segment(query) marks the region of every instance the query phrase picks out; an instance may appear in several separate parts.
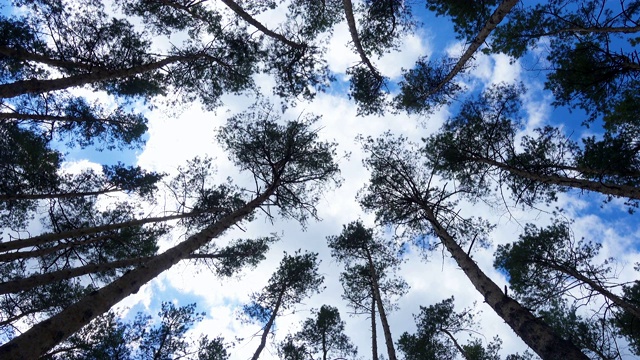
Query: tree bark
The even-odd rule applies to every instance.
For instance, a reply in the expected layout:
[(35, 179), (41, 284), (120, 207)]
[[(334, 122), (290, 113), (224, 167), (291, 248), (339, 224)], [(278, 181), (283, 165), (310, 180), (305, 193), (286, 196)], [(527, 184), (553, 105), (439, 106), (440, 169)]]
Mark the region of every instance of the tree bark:
[(0, 347), (0, 358), (6, 360), (35, 359), (41, 356), (56, 345), (80, 329), (96, 317), (106, 312), (121, 300), (130, 295), (137, 292), (141, 287), (201, 247), (250, 214), (274, 194), (278, 183), (273, 183), (260, 195), (248, 203), (242, 208), (237, 210), (197, 233), (191, 236), (184, 241), (147, 262), (142, 266), (130, 271), (108, 285), (88, 295), (59, 313), (35, 325), (30, 329)]
[(50, 283), (66, 280), (85, 275), (113, 270), (130, 266), (143, 264), (155, 257), (142, 257), (140, 258), (133, 258), (115, 261), (106, 263), (90, 264), (74, 268), (70, 268), (42, 274), (34, 275), (24, 278), (0, 283), (0, 294), (15, 293), (28, 290), (32, 288)]
[(614, 294), (602, 286), (592, 279), (573, 269), (545, 261), (536, 260), (536, 262), (544, 266), (547, 266), (555, 270), (570, 276), (586, 284), (594, 290), (602, 295), (623, 310), (629, 313), (640, 320), (640, 309)]
[(374, 264), (370, 253), (368, 249), (366, 249), (367, 259), (369, 268), (372, 278), (372, 287), (374, 299), (374, 303), (377, 303), (378, 313), (379, 313), (385, 339), (385, 343), (387, 348), (387, 352), (390, 360), (397, 360), (395, 349), (393, 345), (393, 337), (392, 339), (390, 328), (384, 307), (382, 303), (382, 300), (378, 282), (378, 279)]
[(572, 343), (558, 336), (550, 327), (513, 299), (505, 295), (502, 291), (478, 266), (439, 222), (432, 208), (425, 204), (421, 204), (426, 218), (430, 223), (434, 231), (450, 254), (474, 286), (484, 298), (486, 303), (502, 318), (523, 341), (543, 359), (563, 359), (567, 360), (580, 359), (587, 360), (588, 358)]
[[(372, 348), (372, 359), (374, 360), (378, 360), (377, 340), (376, 307), (376, 302), (374, 298), (372, 298), (371, 305), (371, 326)], [(373, 293), (373, 288), (372, 290), (372, 295)]]
[(32, 53), (22, 48), (16, 48), (5, 46), (0, 46), (0, 55), (26, 61), (32, 61), (48, 65), (59, 68), (68, 69), (72, 69), (77, 68), (89, 71), (100, 70), (101, 68), (95, 65), (79, 63), (51, 58), (43, 55)]
[(272, 327), (280, 307), (282, 302), (282, 298), (285, 292), (284, 288), (280, 293), (270, 317), (267, 323), (264, 327), (263, 332), (261, 336), (261, 341), (253, 356), (252, 355), (252, 360), (258, 360), (258, 359), (266, 344), (267, 337)]
[(284, 36), (269, 29), (261, 23), (254, 18), (248, 13), (239, 5), (235, 2), (231, 0), (221, 0), (225, 5), (240, 17), (248, 23), (255, 27), (260, 31), (266, 35), (277, 40), (282, 42), (293, 48), (300, 49), (304, 49), (307, 45), (305, 44), (297, 43), (288, 39)]
[(602, 193), (603, 194), (640, 200), (640, 188), (632, 186), (607, 183), (595, 181), (555, 175), (550, 176), (538, 174), (524, 170), (519, 169), (491, 159), (479, 157), (471, 157), (470, 160), (480, 162), (507, 171), (514, 175), (541, 183), (575, 188)]
[(115, 188), (113, 189), (106, 189), (94, 191), (82, 192), (57, 193), (41, 194), (0, 194), (0, 201), (30, 200), (57, 199), (70, 198), (74, 197), (95, 196), (114, 192), (123, 191), (120, 189)]
[(357, 52), (361, 60), (369, 69), (376, 77), (381, 78), (380, 74), (373, 64), (371, 62), (363, 48), (358, 34), (355, 18), (353, 12), (353, 6), (351, 0), (343, 0), (343, 4), (347, 21), (348, 26), (351, 37)]
[(465, 360), (471, 360), (468, 355), (467, 353), (458, 342), (451, 332), (450, 332), (446, 329), (439, 329), (439, 331), (440, 331), (447, 335), (451, 340), (456, 348), (461, 354)]
[(426, 95), (429, 96), (437, 93), (459, 73), (465, 66), (468, 61), (472, 58), (474, 54), (486, 40), (490, 34), (518, 2), (518, 0), (504, 0), (493, 13), (487, 22), (464, 53), (457, 62), (453, 69), (447, 75), (436, 87)]
[(178, 62), (196, 58), (199, 55), (193, 55), (189, 56), (170, 56), (162, 60), (129, 68), (113, 70), (100, 70), (94, 71), (84, 74), (74, 75), (67, 77), (55, 79), (41, 80), (36, 79), (26, 80), (22, 80), (7, 84), (0, 85), (0, 98), (11, 98), (26, 94), (41, 93), (85, 85), (90, 83), (126, 77), (135, 75), (159, 69), (167, 65)]
[(72, 247), (88, 245), (112, 238), (115, 235), (111, 234), (108, 234), (95, 237), (90, 239), (84, 240), (74, 241), (63, 243), (51, 247), (45, 248), (41, 248), (36, 250), (17, 252), (12, 252), (0, 253), (0, 262), (8, 262), (20, 259), (24, 259), (40, 257), (60, 250)]
[[(46, 244), (53, 241), (57, 241), (81, 236), (94, 234), (109, 231), (116, 230), (128, 227), (142, 225), (150, 223), (162, 222), (192, 217), (204, 213), (202, 212), (190, 212), (181, 214), (161, 217), (153, 217), (142, 219), (138, 219), (125, 222), (104, 225), (88, 228), (83, 228), (66, 231), (58, 233), (50, 233), (24, 239), (14, 240), (6, 242), (0, 242), (0, 252), (6, 252), (23, 248)], [(211, 212), (224, 209), (210, 209)]]
[[(5, 120), (15, 120), (20, 121), (27, 120), (39, 122), (43, 122), (47, 121), (54, 122), (81, 123), (87, 122), (87, 120), (78, 117), (66, 116), (62, 116), (42, 114), (32, 114), (12, 112), (0, 112), (0, 121)], [(98, 122), (108, 124), (114, 124), (127, 125), (130, 123), (126, 122), (117, 120), (113, 120), (106, 118), (96, 119), (90, 121), (94, 122)]]

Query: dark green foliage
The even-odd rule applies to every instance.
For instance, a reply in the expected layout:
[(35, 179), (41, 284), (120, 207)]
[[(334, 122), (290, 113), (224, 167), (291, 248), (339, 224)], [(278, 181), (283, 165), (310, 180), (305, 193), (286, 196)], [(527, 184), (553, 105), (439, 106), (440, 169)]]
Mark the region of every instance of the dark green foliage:
[(260, 343), (252, 359), (257, 360), (266, 345), (267, 337), (273, 329), (276, 318), (285, 310), (291, 309), (305, 298), (322, 291), (321, 286), (325, 278), (318, 273), (319, 262), (317, 259), (318, 253), (302, 253), (298, 251), (292, 256), (285, 253), (278, 268), (261, 292), (252, 294), (250, 303), (244, 306), (241, 313), (249, 319), (264, 324)]
[(297, 252), (293, 255), (285, 254), (278, 268), (268, 281), (268, 283), (260, 293), (254, 293), (252, 297), (253, 301), (251, 305), (244, 307), (247, 309), (256, 309), (248, 311), (250, 316), (262, 321), (267, 316), (271, 316), (279, 310), (285, 310), (294, 306), (306, 297), (321, 291), (324, 278), (318, 272), (319, 262), (317, 258), (318, 254), (314, 253), (303, 253)]
[[(512, 12), (509, 22), (495, 31), (494, 38), (489, 51), (506, 53), (517, 58), (522, 57), (531, 48), (543, 48), (550, 66), (546, 87), (556, 95), (555, 105), (568, 105), (581, 108), (589, 114), (591, 120), (610, 112), (611, 104), (617, 103), (624, 97), (627, 90), (635, 86), (640, 68), (637, 53), (633, 48), (636, 44), (635, 35), (635, 19), (640, 11), (639, 3), (635, 0), (615, 2), (596, 0), (589, 1), (562, 0), (518, 7)], [(628, 42), (632, 47), (620, 47), (619, 43)]]
[(392, 240), (385, 240), (371, 228), (365, 227), (360, 220), (343, 226), (343, 230), (340, 235), (327, 237), (328, 245), (332, 250), (332, 257), (346, 265), (344, 270), (339, 277), (344, 289), (343, 298), (347, 300), (349, 306), (353, 308), (355, 313), (361, 313), (366, 314), (370, 313), (370, 304), (373, 298), (377, 297), (375, 288), (379, 290), (383, 304), (386, 310), (394, 310), (392, 299), (404, 295), (409, 288), (405, 281), (394, 276), (394, 272), (398, 271), (403, 259), (403, 253), (401, 247)]
[(475, 314), (466, 309), (459, 313), (454, 312), (454, 299), (452, 297), (429, 307), (420, 307), (420, 314), (415, 315), (417, 330), (415, 334), (404, 333), (398, 341), (398, 347), (404, 354), (406, 360), (431, 359), (455, 359), (459, 356), (468, 360), (498, 360), (501, 341), (497, 338), (484, 347), (480, 339), (473, 337), (464, 344), (460, 344), (456, 336), (460, 333), (475, 333), (476, 326), (474, 318)]
[(385, 87), (386, 89), (386, 78), (377, 72), (372, 72), (369, 68), (361, 64), (349, 68), (346, 73), (351, 76), (349, 96), (358, 104), (358, 115), (383, 114), (387, 105)]
[(279, 239), (276, 236), (247, 240), (238, 240), (231, 242), (227, 246), (220, 248), (212, 244), (200, 249), (197, 253), (193, 254), (190, 258), (197, 259), (201, 259), (210, 270), (220, 277), (230, 277), (235, 275), (240, 271), (249, 268), (253, 268), (260, 262), (266, 258), (266, 254), (271, 244)]
[(426, 0), (426, 8), (431, 11), (436, 13), (437, 16), (447, 16), (451, 18), (454, 26), (454, 31), (458, 34), (458, 38), (467, 40), (468, 42), (474, 39), (490, 17), (495, 6), (500, 2), (499, 0), (463, 1), (439, 0)]
[[(212, 182), (215, 171), (212, 158), (208, 157), (202, 158), (197, 157), (186, 162), (186, 166), (181, 166), (177, 169), (178, 173), (169, 183), (169, 188), (178, 206), (178, 210), (182, 212), (192, 212), (193, 216), (181, 220), (182, 225), (186, 227), (188, 231), (198, 231), (203, 227), (216, 221), (238, 209), (246, 205), (243, 191), (230, 182), (218, 184)], [(246, 220), (252, 220), (251, 216)]]
[(142, 136), (147, 130), (147, 120), (143, 115), (132, 113), (121, 106), (110, 112), (97, 103), (89, 103), (85, 98), (50, 93), (21, 97), (16, 100), (12, 112), (2, 113), (0, 119), (4, 121), (14, 121), (26, 126), (31, 130), (37, 133), (41, 132), (48, 138), (54, 138), (59, 141), (64, 141), (66, 145), (84, 147), (95, 145), (100, 149), (108, 150), (130, 148), (139, 148), (143, 143)]
[[(22, 193), (35, 192), (49, 192), (58, 185), (59, 178), (56, 172), (61, 162), (61, 154), (48, 146), (48, 141), (42, 137), (23, 129), (16, 124), (8, 123), (0, 123), (0, 195), (10, 196)], [(15, 229), (23, 228), (32, 216), (29, 212), (33, 206), (33, 201), (0, 201), (0, 228), (8, 227)]]
[(439, 188), (432, 184), (434, 177), (429, 165), (433, 158), (423, 154), (415, 144), (410, 143), (405, 137), (393, 137), (390, 133), (386, 133), (378, 139), (368, 138), (362, 140), (362, 147), (369, 155), (364, 161), (365, 166), (371, 171), (370, 183), (358, 197), (363, 208), (374, 213), (378, 222), (382, 224), (397, 227), (398, 233), (415, 244), (425, 255), (442, 245), (434, 236), (433, 229), (423, 215), (426, 207), (431, 207), (439, 221), (448, 224), (447, 231), (459, 241), (461, 246), (467, 245), (485, 247), (489, 246), (488, 235), (493, 226), (480, 218), (464, 218), (458, 215), (456, 207), (458, 201), (456, 197), (470, 191), (462, 186), (450, 191), (447, 187)]
[(300, 331), (292, 336), (288, 336), (279, 346), (278, 351), (281, 358), (289, 360), (289, 359), (318, 358), (323, 360), (339, 358), (354, 358), (357, 352), (355, 347), (350, 341), (348, 336), (344, 334), (344, 323), (341, 319), (337, 308), (326, 305), (323, 305), (319, 311), (313, 311), (314, 317), (305, 320)]
[(441, 83), (451, 71), (455, 65), (457, 60), (453, 59), (444, 59), (439, 61), (431, 60), (427, 60), (427, 57), (423, 57), (418, 60), (413, 68), (404, 71), (403, 80), (399, 83), (400, 89), (400, 93), (395, 99), (395, 106), (399, 109), (412, 113), (428, 113), (434, 110), (439, 105), (449, 104), (452, 99), (461, 89), (459, 85), (451, 81), (444, 84)]
[(610, 359), (620, 358), (621, 354), (617, 344), (619, 340), (615, 338), (615, 331), (606, 317), (590, 316), (590, 314), (581, 315), (580, 308), (568, 305), (563, 301), (556, 297), (551, 303), (549, 307), (538, 311), (539, 316), (557, 332), (561, 336), (570, 341), (581, 349), (585, 354), (589, 355), (593, 358)]
[(397, 49), (403, 36), (409, 33), (415, 28), (416, 24), (412, 15), (411, 6), (408, 2), (400, 0), (381, 1), (367, 0), (361, 3), (355, 11), (361, 15), (358, 25), (360, 42), (368, 55), (376, 55), (381, 56), (393, 50)]
[[(630, 344), (632, 350), (635, 355), (640, 355), (640, 319), (630, 313), (623, 311), (621, 311), (616, 313), (612, 323), (617, 328), (616, 330), (619, 334), (625, 337)], [(640, 307), (640, 281), (636, 281), (631, 285), (623, 286), (624, 300), (636, 306)]]
[(338, 177), (339, 170), (334, 160), (336, 143), (319, 142), (317, 130), (311, 128), (320, 117), (312, 115), (301, 115), (296, 121), (290, 121), (284, 125), (278, 124), (279, 117), (271, 104), (258, 102), (247, 111), (232, 117), (218, 135), (218, 139), (229, 153), (231, 158), (240, 169), (250, 171), (256, 180), (256, 192), (260, 192), (261, 188), (275, 187), (275, 193), (266, 205), (277, 206), (281, 215), (303, 221), (309, 216), (316, 217), (315, 203), (319, 200), (321, 193), (330, 181), (337, 185), (340, 181)]
[[(96, 289), (92, 286), (81, 285), (78, 281), (72, 280), (53, 283), (15, 294), (3, 294), (0, 298), (0, 334), (4, 335), (7, 339), (13, 338), (14, 323), (18, 321), (31, 325), (41, 321), (43, 317), (50, 316), (59, 312)], [(4, 274), (6, 270), (3, 265), (2, 273), (2, 280), (4, 281), (15, 276), (15, 269), (10, 277)]]
[(523, 135), (519, 146), (515, 143), (521, 124), (520, 96), (524, 90), (518, 86), (497, 85), (489, 89), (481, 96), (463, 103), (458, 114), (447, 121), (439, 133), (431, 136), (425, 140), (425, 152), (430, 160), (430, 165), (439, 174), (448, 179), (455, 179), (473, 201), (497, 191), (502, 195), (503, 186), (509, 188), (511, 197), (516, 203), (530, 206), (540, 202), (550, 203), (556, 200), (556, 193), (574, 188), (603, 193), (609, 200), (615, 197), (630, 197), (628, 204), (634, 207), (636, 202), (635, 185), (637, 158), (634, 141), (629, 138), (634, 132), (633, 124), (611, 125), (611, 129), (622, 128), (624, 132), (614, 136), (608, 132), (601, 141), (591, 137), (583, 139), (584, 147), (580, 147), (566, 135), (560, 127), (547, 126), (533, 130), (533, 135)]
[(228, 359), (227, 347), (221, 337), (210, 339), (203, 335), (197, 342), (186, 336), (187, 331), (203, 319), (204, 313), (195, 313), (195, 303), (180, 308), (168, 302), (162, 302), (162, 310), (158, 313), (159, 321), (154, 321), (151, 316), (138, 313), (133, 322), (125, 322), (117, 316), (114, 312), (110, 312), (96, 319), (44, 357), (48, 359), (65, 360), (95, 359), (100, 360), (131, 360), (164, 359), (221, 360)]
[[(300, 36), (310, 39), (317, 36), (323, 32), (333, 32), (333, 26), (344, 20), (343, 0), (310, 1), (304, 0), (292, 0), (288, 8), (290, 19), (301, 19), (300, 30)], [(257, 4), (265, 3), (265, 1), (256, 1)]]
[(607, 284), (611, 279), (609, 262), (599, 265), (593, 262), (600, 249), (600, 244), (574, 239), (568, 224), (557, 221), (552, 225), (542, 229), (529, 223), (517, 242), (505, 245), (499, 245), (495, 255), (494, 266), (508, 273), (511, 291), (526, 306), (535, 309), (547, 306), (559, 297), (569, 294), (571, 290), (580, 287), (587, 293), (592, 294), (585, 298), (581, 297), (576, 300), (580, 305), (584, 301), (589, 302), (596, 291), (580, 277), (584, 277), (598, 284)]

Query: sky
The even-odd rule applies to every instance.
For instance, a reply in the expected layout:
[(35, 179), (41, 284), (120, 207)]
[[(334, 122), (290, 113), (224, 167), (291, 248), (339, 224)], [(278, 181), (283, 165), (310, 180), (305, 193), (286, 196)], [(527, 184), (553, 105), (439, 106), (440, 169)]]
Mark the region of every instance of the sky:
[[(367, 226), (374, 226), (374, 215), (362, 212), (355, 195), (367, 184), (369, 176), (361, 161), (365, 156), (356, 140), (358, 135), (375, 137), (389, 130), (417, 142), (437, 130), (455, 110), (457, 103), (443, 107), (429, 116), (405, 114), (357, 117), (356, 105), (344, 94), (348, 87), (346, 69), (360, 61), (349, 46), (350, 36), (345, 22), (336, 27), (326, 55), (330, 69), (338, 79), (328, 92), (318, 94), (313, 101), (301, 101), (284, 114), (283, 118), (295, 119), (301, 112), (322, 115), (322, 120), (316, 125), (323, 140), (338, 142), (338, 155), (349, 154), (338, 159), (343, 183), (341, 187), (325, 192), (317, 207), (321, 221), (310, 220), (305, 229), (297, 222), (277, 219), (271, 222), (261, 215), (241, 229), (231, 229), (220, 239), (255, 238), (275, 233), (281, 237), (257, 268), (243, 272), (239, 278), (219, 279), (205, 268), (188, 263), (178, 264), (117, 305), (126, 316), (139, 311), (158, 313), (162, 301), (172, 301), (181, 306), (196, 302), (199, 310), (208, 314), (191, 332), (195, 334), (203, 333), (211, 337), (221, 336), (236, 345), (230, 350), (232, 359), (249, 359), (258, 345), (261, 325), (241, 322), (238, 309), (249, 301), (249, 294), (262, 290), (286, 251), (290, 254), (300, 249), (319, 253), (325, 290), (311, 297), (278, 318), (275, 338), (271, 337), (260, 359), (276, 359), (275, 345), (289, 333), (295, 332), (303, 321), (324, 304), (337, 307), (346, 323), (346, 333), (358, 347), (360, 357), (368, 358), (370, 353), (370, 322), (366, 316), (349, 316), (349, 309), (341, 298), (342, 290), (339, 280), (340, 265), (331, 259), (326, 237), (339, 234), (345, 224), (360, 218)], [(124, 161), (150, 170), (175, 174), (177, 168), (193, 157), (207, 155), (214, 158), (217, 170), (214, 182), (223, 182), (230, 176), (236, 184), (252, 186), (252, 179), (235, 168), (215, 140), (216, 130), (223, 125), (228, 117), (245, 109), (254, 100), (244, 96), (224, 95), (221, 107), (212, 112), (203, 111), (200, 103), (186, 104), (181, 109), (169, 108), (162, 104), (153, 110), (144, 109), (150, 122), (143, 149), (122, 153), (71, 150), (67, 156), (68, 167)], [(480, 295), (446, 253), (434, 252), (426, 260), (411, 248), (397, 276), (409, 283), (410, 291), (397, 302), (399, 310), (389, 313), (390, 327), (396, 341), (402, 333), (415, 331), (413, 315), (419, 313), (419, 306), (429, 306), (454, 295), (456, 310), (470, 308), (481, 313), (478, 334), (486, 343), (498, 334), (503, 342), (502, 355), (523, 351), (527, 347), (482, 300)], [(574, 222), (573, 228), (576, 238), (584, 237), (603, 243), (601, 258), (616, 256), (622, 281), (636, 278), (632, 265), (640, 260), (637, 249), (640, 233), (632, 216), (628, 215), (622, 203), (617, 201), (602, 207), (600, 195), (560, 194), (558, 205)], [(465, 77), (455, 79), (467, 86), (469, 92), (477, 92), (493, 84), (523, 82), (529, 90), (525, 96), (526, 122), (523, 135), (545, 124), (580, 123), (579, 113), (553, 108), (551, 94), (543, 90), (544, 73), (531, 71), (526, 59), (513, 62), (504, 55), (486, 55), (479, 53), (475, 55), (474, 68)], [(402, 68), (410, 68), (418, 57), (424, 55), (461, 54), (466, 45), (457, 40), (447, 19), (436, 18), (422, 9), (417, 9), (424, 16), (423, 25), (413, 34), (405, 38), (399, 51), (371, 61), (391, 82), (399, 80)], [(493, 254), (497, 245), (516, 241), (526, 222), (534, 222), (540, 226), (551, 223), (548, 209), (528, 210), (514, 209), (510, 213), (481, 204), (461, 203), (462, 215), (481, 215), (498, 226), (491, 234), (492, 248), (477, 251), (473, 256), (483, 270), (502, 288), (507, 282), (503, 275), (493, 268)], [(282, 8), (258, 16), (259, 20), (271, 28), (282, 18)], [(268, 94), (274, 80), (262, 75), (255, 80)], [(163, 250), (182, 239), (179, 233), (161, 243)], [(382, 355), (385, 346), (380, 327), (378, 345)], [(97, 96), (108, 102), (108, 96), (87, 93), (87, 96)], [(583, 135), (579, 129), (574, 135), (576, 140)]]

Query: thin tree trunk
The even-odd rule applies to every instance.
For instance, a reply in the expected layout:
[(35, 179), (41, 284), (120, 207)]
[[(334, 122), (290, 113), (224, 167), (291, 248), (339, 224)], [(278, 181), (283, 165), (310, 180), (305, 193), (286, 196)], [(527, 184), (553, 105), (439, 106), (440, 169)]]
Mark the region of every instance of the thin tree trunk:
[(51, 247), (28, 251), (16, 252), (12, 252), (0, 253), (0, 262), (8, 262), (20, 259), (26, 259), (40, 257), (64, 249), (77, 246), (81, 246), (93, 244), (98, 242), (112, 238), (115, 234), (108, 234), (99, 236), (89, 239), (85, 240), (73, 241), (56, 245)]
[(45, 284), (62, 281), (89, 274), (98, 273), (122, 268), (142, 264), (154, 258), (155, 257), (142, 257), (140, 258), (133, 258), (115, 261), (106, 263), (90, 264), (74, 268), (70, 268), (42, 274), (34, 275), (24, 278), (0, 283), (0, 294), (4, 294), (15, 293), (28, 290)]
[(440, 331), (447, 335), (452, 341), (457, 350), (460, 352), (464, 359), (469, 360), (470, 360), (468, 355), (467, 353), (458, 342), (454, 336), (448, 330), (444, 329), (439, 329), (439, 331)]
[(368, 249), (366, 249), (367, 257), (369, 268), (372, 278), (372, 287), (374, 299), (377, 306), (385, 339), (385, 343), (387, 348), (387, 352), (390, 360), (397, 360), (395, 349), (393, 345), (393, 337), (392, 339), (390, 328), (384, 307), (382, 303), (381, 293), (380, 292), (376, 270), (370, 253)]
[(282, 298), (284, 294), (284, 288), (279, 295), (273, 310), (269, 319), (267, 323), (264, 327), (260, 343), (253, 356), (252, 355), (252, 360), (257, 360), (266, 345), (267, 337), (272, 327), (280, 307), (282, 302)]
[[(137, 226), (152, 223), (163, 222), (196, 216), (204, 212), (190, 212), (188, 213), (159, 217), (153, 217), (142, 219), (133, 220), (125, 222), (104, 225), (88, 228), (83, 228), (65, 231), (58, 233), (51, 233), (40, 235), (34, 237), (4, 242), (0, 242), (0, 252), (6, 252), (23, 248), (47, 244), (53, 241), (57, 241), (66, 239), (120, 229), (133, 226)], [(211, 212), (224, 209), (210, 209)]]
[(30, 200), (56, 199), (60, 199), (77, 197), (94, 196), (115, 192), (121, 191), (123, 190), (115, 188), (113, 189), (106, 189), (94, 191), (82, 192), (55, 193), (43, 194), (0, 194), (0, 201)]
[(98, 290), (93, 292), (56, 315), (35, 325), (30, 329), (0, 347), (0, 357), (4, 360), (35, 359), (44, 354), (58, 343), (64, 340), (95, 318), (106, 312), (121, 300), (139, 290), (141, 286), (147, 283), (204, 245), (250, 214), (270, 197), (275, 191), (278, 183), (274, 183), (267, 188), (265, 192), (248, 203), (244, 206), (190, 237), (139, 267), (128, 272), (118, 279)]
[[(15, 120), (19, 121), (26, 120), (40, 122), (50, 121), (51, 122), (85, 123), (88, 121), (80, 117), (62, 116), (53, 115), (33, 114), (22, 113), (12, 112), (0, 112), (0, 120)], [(97, 122), (109, 124), (127, 125), (131, 123), (117, 120), (112, 120), (104, 118), (90, 120), (93, 122)]]
[(361, 60), (369, 69), (374, 75), (380, 79), (381, 75), (375, 67), (371, 62), (363, 48), (358, 34), (355, 18), (353, 12), (353, 6), (351, 0), (343, 0), (343, 5), (348, 26), (352, 41)]
[[(25, 291), (38, 286), (45, 285), (52, 282), (56, 282), (73, 278), (85, 275), (113, 270), (135, 265), (139, 265), (153, 259), (153, 255), (149, 257), (131, 258), (106, 263), (90, 264), (74, 268), (70, 268), (42, 274), (33, 275), (26, 278), (9, 281), (0, 283), (0, 294), (16, 293), (21, 291)], [(193, 254), (184, 259), (220, 259), (235, 256), (242, 257), (252, 255), (248, 251), (247, 253), (221, 254)]]
[(467, 62), (472, 58), (474, 54), (486, 40), (490, 34), (518, 2), (518, 0), (504, 0), (493, 13), (485, 25), (481, 30), (450, 72), (434, 89), (430, 90), (427, 96), (429, 96), (437, 93), (459, 73), (465, 67)]
[(523, 341), (543, 359), (562, 359), (566, 360), (581, 359), (585, 360), (589, 359), (575, 345), (556, 334), (554, 330), (513, 299), (507, 296), (502, 291), (478, 266), (438, 221), (431, 207), (425, 204), (421, 204), (424, 214), (435, 232), (458, 265), (463, 271), (467, 277), (484, 298), (486, 303), (504, 320)]
[(469, 160), (484, 163), (509, 172), (514, 175), (542, 183), (581, 189), (619, 197), (625, 197), (640, 200), (640, 188), (632, 186), (607, 183), (589, 180), (573, 178), (556, 175), (550, 176), (537, 174), (524, 170), (518, 169), (512, 166), (490, 159), (478, 157), (473, 157)]
[(269, 29), (261, 23), (254, 18), (248, 13), (239, 5), (235, 2), (231, 0), (221, 0), (225, 5), (240, 17), (248, 23), (252, 25), (256, 28), (263, 33), (268, 36), (284, 43), (293, 48), (300, 49), (304, 49), (307, 45), (305, 44), (297, 43), (288, 39), (284, 36)]
[(0, 46), (0, 55), (7, 57), (28, 61), (32, 61), (64, 69), (72, 69), (77, 68), (91, 71), (100, 70), (100, 67), (93, 65), (73, 62), (51, 58), (43, 55), (32, 53), (22, 48), (16, 48), (5, 46)]
[(323, 356), (322, 358), (323, 360), (327, 360), (328, 349), (327, 346), (326, 331), (323, 331), (322, 336), (322, 352)]
[(22, 80), (7, 84), (0, 85), (0, 98), (11, 98), (25, 94), (40, 93), (81, 86), (91, 83), (119, 78), (123, 78), (159, 69), (169, 64), (199, 57), (196, 55), (190, 56), (170, 56), (162, 60), (155, 62), (123, 69), (111, 70), (99, 70), (84, 74), (74, 75), (67, 77), (55, 79), (40, 80), (36, 79), (26, 80)]
[[(374, 360), (378, 360), (377, 337), (376, 311), (376, 302), (372, 295), (371, 303), (371, 327), (372, 349), (372, 359)], [(372, 290), (372, 294), (373, 294), (373, 288)]]
[(553, 269), (570, 276), (586, 284), (594, 290), (608, 299), (614, 304), (630, 314), (640, 320), (640, 309), (621, 298), (619, 296), (612, 293), (592, 279), (575, 270), (544, 261), (535, 261), (545, 266), (547, 266)]

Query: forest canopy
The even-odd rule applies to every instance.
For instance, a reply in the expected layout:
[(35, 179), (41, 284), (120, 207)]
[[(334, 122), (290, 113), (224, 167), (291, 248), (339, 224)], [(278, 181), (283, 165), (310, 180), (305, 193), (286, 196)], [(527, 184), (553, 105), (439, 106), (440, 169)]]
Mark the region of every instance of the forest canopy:
[(636, 218), (640, 199), (639, 79), (640, 1), (479, 1), (269, 0), (9, 0), (0, 7), (0, 359), (390, 359), (629, 359), (640, 356), (640, 232)]

